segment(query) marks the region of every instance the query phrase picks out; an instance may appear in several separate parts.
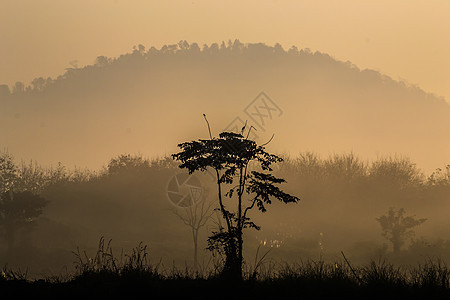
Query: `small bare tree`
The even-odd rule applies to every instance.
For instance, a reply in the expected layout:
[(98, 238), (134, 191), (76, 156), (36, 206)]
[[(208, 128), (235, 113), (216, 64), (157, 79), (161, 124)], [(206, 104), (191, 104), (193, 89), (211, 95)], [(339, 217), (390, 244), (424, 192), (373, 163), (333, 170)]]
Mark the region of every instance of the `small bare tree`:
[(207, 202), (204, 196), (203, 199), (193, 205), (186, 207), (173, 208), (172, 211), (184, 224), (188, 226), (191, 230), (193, 241), (194, 251), (193, 255), (194, 263), (194, 270), (197, 271), (198, 269), (198, 237), (200, 229), (205, 226), (207, 222), (211, 216), (214, 212), (213, 207), (213, 202)]

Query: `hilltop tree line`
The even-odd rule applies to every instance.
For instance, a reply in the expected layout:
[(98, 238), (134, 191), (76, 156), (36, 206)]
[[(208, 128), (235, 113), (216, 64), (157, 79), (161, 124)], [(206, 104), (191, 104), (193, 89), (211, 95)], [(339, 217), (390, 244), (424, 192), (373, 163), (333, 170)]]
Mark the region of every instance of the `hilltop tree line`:
[[(297, 46), (293, 46), (287, 51), (278, 43), (274, 46), (268, 46), (263, 43), (249, 44), (243, 44), (239, 40), (224, 42), (220, 44), (216, 43), (209, 45), (205, 44), (201, 47), (196, 43), (189, 44), (186, 40), (170, 45), (165, 45), (159, 49), (152, 47), (148, 50), (142, 45), (134, 46), (132, 52), (115, 58), (109, 58), (105, 56), (100, 56), (96, 58), (94, 64), (86, 66), (82, 68), (75, 67), (67, 68), (65, 74), (58, 77), (56, 79), (39, 77), (34, 79), (30, 85), (26, 85), (22, 82), (16, 82), (11, 88), (7, 85), (0, 85), (0, 96), (6, 96), (12, 94), (30, 93), (29, 94), (40, 92), (53, 85), (57, 85), (59, 80), (60, 81), (81, 75), (84, 72), (89, 72), (93, 69), (100, 69), (114, 65), (122, 65), (126, 64), (131, 66), (142, 65), (149, 63), (158, 63), (154, 60), (164, 60), (164, 58), (194, 59), (213, 57), (223, 58), (240, 57), (250, 57), (257, 58), (274, 55), (277, 56), (297, 56), (303, 54), (312, 54), (310, 49), (298, 50)], [(315, 55), (323, 55), (318, 52)]]
[[(372, 70), (361, 71), (350, 62), (341, 62), (336, 60), (329, 55), (318, 51), (312, 51), (308, 48), (300, 49), (295, 46), (285, 49), (281, 44), (277, 43), (272, 47), (263, 43), (243, 43), (238, 40), (219, 43), (205, 44), (201, 46), (197, 43), (189, 43), (184, 40), (175, 44), (165, 45), (158, 49), (152, 46), (148, 49), (142, 45), (134, 46), (132, 52), (113, 58), (102, 56), (97, 57), (92, 65), (81, 67), (72, 64), (63, 74), (55, 78), (49, 78), (39, 77), (34, 79), (28, 85), (20, 81), (16, 82), (12, 87), (4, 84), (0, 86), (0, 98), (7, 98), (11, 96), (21, 97), (27, 95), (38, 95), (44, 92), (48, 92), (67, 89), (72, 93), (76, 93), (76, 86), (80, 84), (88, 85), (92, 84), (92, 78), (96, 79), (97, 84), (103, 82), (111, 74), (124, 71), (134, 73), (136, 77), (143, 73), (148, 74), (163, 67), (169, 68), (180, 63), (193, 63), (197, 65), (201, 62), (208, 64), (215, 62), (219, 63), (237, 59), (242, 66), (256, 62), (262, 62), (274, 61), (278, 63), (289, 62), (307, 67), (314, 65), (320, 67), (328, 64), (341, 65), (353, 71), (363, 72), (366, 80), (376, 79), (390, 85), (394, 85), (394, 81), (389, 77)], [(412, 86), (407, 87), (424, 94), (419, 88)], [(402, 87), (406, 87), (405, 83), (399, 83)]]

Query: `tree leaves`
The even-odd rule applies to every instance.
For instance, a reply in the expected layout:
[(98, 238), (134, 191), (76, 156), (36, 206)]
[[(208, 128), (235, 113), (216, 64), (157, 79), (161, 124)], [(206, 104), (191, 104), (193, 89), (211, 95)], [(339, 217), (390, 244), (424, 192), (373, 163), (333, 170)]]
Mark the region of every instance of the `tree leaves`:
[(394, 248), (394, 251), (398, 251), (404, 243), (406, 239), (411, 238), (414, 234), (413, 228), (418, 226), (425, 222), (428, 219), (417, 219), (413, 216), (405, 216), (406, 211), (403, 207), (397, 210), (390, 208), (388, 214), (380, 217), (376, 219), (380, 224), (382, 228), (382, 235), (392, 243)]
[[(230, 132), (221, 132), (219, 136), (206, 140), (202, 139), (178, 144), (180, 152), (172, 155), (173, 159), (180, 161), (180, 168), (185, 168), (191, 173), (198, 171), (205, 171), (209, 168), (213, 168), (216, 172), (220, 210), (227, 224), (227, 228), (220, 227), (218, 231), (213, 232), (208, 239), (209, 250), (218, 252), (226, 255), (226, 263), (231, 269), (235, 269), (237, 264), (240, 271), (242, 266), (242, 234), (244, 228), (261, 229), (247, 217), (247, 212), (257, 206), (260, 211), (266, 212), (266, 205), (271, 204), (271, 199), (275, 199), (285, 203), (296, 203), (299, 199), (282, 191), (277, 185), (285, 182), (283, 178), (278, 178), (267, 172), (272, 171), (271, 165), (283, 161), (280, 157), (266, 152), (264, 146), (258, 146), (255, 141), (247, 139), (241, 134)], [(231, 185), (238, 177), (238, 185), (229, 189), (224, 195), (230, 199), (237, 198), (237, 209), (233, 211), (225, 208), (222, 198), (222, 184)], [(251, 197), (251, 205), (243, 209), (243, 202), (244, 192)], [(253, 170), (248, 174), (250, 162), (256, 162), (254, 168), (258, 168), (265, 172)], [(227, 202), (227, 207), (231, 206)]]

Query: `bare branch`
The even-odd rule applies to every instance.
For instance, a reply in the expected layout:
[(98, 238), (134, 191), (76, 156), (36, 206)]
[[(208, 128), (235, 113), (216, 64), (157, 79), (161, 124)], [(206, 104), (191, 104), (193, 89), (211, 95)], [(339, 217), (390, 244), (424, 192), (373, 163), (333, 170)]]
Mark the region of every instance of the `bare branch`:
[(252, 128), (256, 130), (258, 130), (252, 125), (249, 130), (247, 134), (246, 140), (247, 138), (248, 140), (248, 138), (250, 134), (250, 132)]
[(203, 114), (204, 118), (207, 123), (208, 128), (210, 137), (212, 140), (212, 136), (209, 123), (207, 119), (205, 114)]
[(274, 136), (274, 134), (273, 134), (269, 141), (259, 146), (261, 146), (262, 147), (270, 143)]

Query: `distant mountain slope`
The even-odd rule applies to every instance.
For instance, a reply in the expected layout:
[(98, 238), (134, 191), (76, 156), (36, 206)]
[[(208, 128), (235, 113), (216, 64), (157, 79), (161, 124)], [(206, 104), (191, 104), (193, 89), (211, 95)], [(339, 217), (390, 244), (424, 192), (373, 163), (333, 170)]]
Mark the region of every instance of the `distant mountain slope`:
[[(98, 57), (93, 65), (70, 69), (56, 79), (36, 78), (28, 88), (19, 83), (11, 91), (5, 86), (0, 86), (0, 147), (6, 147), (18, 158), (35, 159), (44, 164), (60, 162), (70, 165), (98, 167), (117, 154), (140, 152), (148, 156), (169, 154), (176, 150), (176, 144), (185, 140), (208, 137), (207, 130), (202, 114), (207, 113), (214, 135), (227, 128), (240, 128), (246, 119), (256, 127), (256, 139), (266, 142), (274, 133), (276, 138), (268, 145), (272, 151), (289, 152), (294, 155), (300, 151), (310, 150), (322, 153), (351, 151), (369, 157), (379, 155), (398, 154), (410, 156), (419, 166), (429, 170), (439, 167), (450, 161), (450, 106), (443, 100), (416, 87), (399, 82), (372, 70), (360, 70), (349, 62), (338, 61), (326, 54), (293, 47), (287, 51), (279, 45), (273, 47), (262, 44), (246, 44), (236, 41), (200, 47), (186, 42), (147, 50), (141, 44), (131, 52), (116, 58)], [(269, 99), (255, 99), (262, 91)]]

